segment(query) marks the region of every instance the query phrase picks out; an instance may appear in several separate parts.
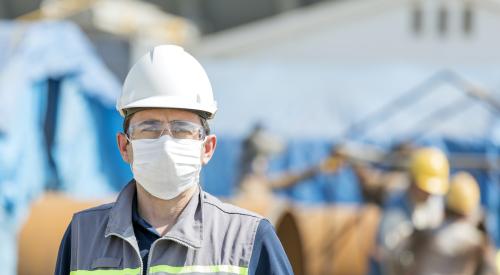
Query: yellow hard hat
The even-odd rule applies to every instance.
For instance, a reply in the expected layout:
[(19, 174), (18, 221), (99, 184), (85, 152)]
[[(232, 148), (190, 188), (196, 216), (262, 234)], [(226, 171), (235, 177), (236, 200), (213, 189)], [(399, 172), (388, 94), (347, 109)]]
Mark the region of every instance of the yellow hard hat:
[(449, 191), (446, 197), (446, 202), (447, 208), (452, 210), (460, 214), (467, 215), (476, 210), (480, 203), (480, 192), (479, 187), (477, 182), (472, 175), (466, 172), (459, 172), (452, 178)]
[(444, 195), (448, 191), (449, 185), (449, 163), (445, 154), (440, 150), (436, 148), (421, 148), (416, 150), (412, 155), (410, 163), (410, 173), (414, 182), (418, 188), (431, 194), (438, 195)]

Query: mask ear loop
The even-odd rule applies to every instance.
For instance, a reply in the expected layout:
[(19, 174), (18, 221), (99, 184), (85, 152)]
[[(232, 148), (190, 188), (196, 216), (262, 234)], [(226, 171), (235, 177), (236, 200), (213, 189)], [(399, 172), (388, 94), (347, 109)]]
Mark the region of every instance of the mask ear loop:
[(204, 148), (206, 141), (207, 143), (208, 137), (209, 136), (205, 136), (203, 140), (201, 140), (201, 146), (202, 152), (204, 152)]
[[(132, 146), (132, 141), (128, 134), (126, 133), (122, 133), (125, 135), (126, 139), (131, 146)], [(133, 174), (133, 162), (129, 161), (129, 166)], [(128, 152), (127, 153), (128, 155)]]
[(201, 169), (202, 171), (204, 164), (203, 166), (202, 159), (201, 160), (203, 153), (204, 155), (204, 150), (205, 144), (208, 139), (208, 136), (205, 136), (203, 140), (201, 140), (201, 146), (200, 151), (201, 149), (200, 162), (200, 169), (197, 175), (196, 181), (197, 181), (198, 188), (200, 191), (203, 190), (201, 183), (201, 179), (200, 181), (201, 175)]
[(204, 153), (205, 153), (205, 149), (204, 148), (208, 139), (208, 136), (205, 136), (203, 140), (201, 140), (201, 149), (200, 147), (201, 153), (200, 159), (201, 165), (200, 172), (201, 174), (201, 170), (203, 166), (204, 166), (202, 161), (201, 158), (202, 158)]

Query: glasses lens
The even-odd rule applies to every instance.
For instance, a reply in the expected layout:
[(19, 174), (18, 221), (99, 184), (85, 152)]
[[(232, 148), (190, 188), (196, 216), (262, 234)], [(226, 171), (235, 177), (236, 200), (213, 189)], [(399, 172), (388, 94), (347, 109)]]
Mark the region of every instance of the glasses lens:
[(202, 126), (191, 122), (185, 121), (173, 121), (169, 123), (170, 125), (170, 133), (174, 138), (181, 139), (189, 139), (200, 140), (204, 138), (204, 131)]
[(164, 128), (161, 122), (154, 122), (146, 121), (135, 125), (131, 125), (129, 129), (129, 133), (131, 138), (135, 140), (140, 139), (155, 139), (159, 138)]

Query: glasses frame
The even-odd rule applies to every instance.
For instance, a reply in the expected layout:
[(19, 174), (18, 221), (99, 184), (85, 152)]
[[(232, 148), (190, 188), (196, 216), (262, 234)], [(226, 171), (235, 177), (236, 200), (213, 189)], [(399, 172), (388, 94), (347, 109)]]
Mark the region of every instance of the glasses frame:
[[(182, 120), (174, 120), (166, 122), (167, 123), (157, 120), (149, 120), (150, 124), (152, 122), (156, 122), (164, 124), (164, 126), (159, 135), (156, 139), (157, 139), (167, 134), (172, 137), (178, 139), (183, 139), (181, 138), (177, 138), (172, 135), (172, 125), (179, 122), (187, 124), (194, 127), (198, 129), (200, 135), (199, 139), (187, 138), (184, 139), (199, 140), (204, 140), (207, 135), (205, 131), (205, 128), (201, 125), (190, 121)], [(143, 121), (132, 124), (130, 124), (125, 135), (131, 140), (137, 140), (132, 136), (133, 130), (149, 121), (147, 120)]]

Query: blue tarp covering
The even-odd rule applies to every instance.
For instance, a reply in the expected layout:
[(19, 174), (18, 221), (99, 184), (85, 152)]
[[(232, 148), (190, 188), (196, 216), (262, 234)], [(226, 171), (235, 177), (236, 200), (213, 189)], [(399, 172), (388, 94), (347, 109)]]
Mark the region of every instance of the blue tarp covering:
[[(0, 102), (0, 244), (0, 262), (3, 274), (15, 274), (16, 239), (15, 235), (31, 202), (47, 188), (56, 188), (81, 197), (102, 197), (119, 190), (131, 177), (129, 166), (121, 160), (116, 146), (115, 135), (121, 128), (122, 119), (114, 109), (115, 100), (120, 90), (120, 84), (101, 63), (87, 40), (75, 26), (69, 23), (46, 23), (27, 25), (0, 22)], [(269, 119), (269, 127), (285, 130), (292, 134), (306, 131), (311, 135), (294, 139), (290, 138), (285, 152), (272, 159), (270, 174), (292, 169), (304, 169), (324, 158), (330, 151), (334, 138), (328, 139), (315, 130), (329, 130), (340, 118), (329, 111), (332, 106), (340, 106), (349, 100), (343, 92), (349, 84), (342, 79), (344, 88), (338, 92), (341, 103), (331, 101), (315, 102), (323, 107), (323, 113), (311, 116), (315, 112), (314, 106), (307, 110), (308, 102), (300, 93), (290, 94), (276, 90), (275, 97), (259, 104), (267, 113), (261, 115)], [(244, 101), (246, 107), (251, 106), (257, 98), (265, 99), (267, 95), (256, 92), (253, 97), (237, 95), (233, 89), (245, 89), (242, 84), (221, 86), (222, 76), (214, 69), (211, 75), (215, 77), (216, 97), (220, 97), (221, 109), (214, 128), (219, 135), (219, 142), (215, 156), (202, 173), (202, 182), (206, 190), (220, 196), (229, 196), (234, 192), (238, 171), (242, 139), (256, 118), (248, 115), (240, 117), (234, 108)], [(359, 185), (351, 170), (347, 168), (334, 175), (320, 175), (281, 192), (280, 195), (306, 203), (362, 203)], [(483, 191), (482, 200), (489, 210), (488, 226), (499, 244), (498, 215), (499, 211), (498, 172), (472, 171), (479, 180)], [(474, 152), (483, 153), (493, 162), (497, 160), (499, 148), (486, 134), (483, 139), (474, 138), (474, 142), (463, 140), (422, 140), (437, 145), (449, 152)], [(287, 121), (285, 115), (293, 109), (308, 112), (310, 116), (302, 121)], [(359, 106), (351, 108), (347, 105), (341, 118), (351, 114), (358, 119), (357, 110), (367, 110)], [(275, 117), (273, 112), (277, 107), (276, 102), (289, 99), (293, 103), (291, 109), (284, 104)], [(401, 80), (391, 86), (408, 87), (408, 82)], [(316, 68), (317, 76), (302, 81), (315, 81), (323, 71)], [(390, 144), (386, 140), (379, 140), (379, 144), (386, 147)], [(260, 70), (253, 72), (260, 72), (254, 82), (265, 77)], [(304, 72), (292, 72), (297, 80)], [(334, 93), (318, 93), (334, 99)], [(357, 101), (360, 93), (356, 93), (350, 101)], [(235, 119), (243, 118), (243, 127)], [(231, 132), (233, 125), (237, 128), (237, 132)], [(329, 119), (328, 115), (335, 116), (337, 120)], [(297, 117), (298, 111), (294, 111), (292, 117)], [(357, 86), (358, 79), (351, 78)], [(230, 66), (231, 72), (239, 72)], [(363, 100), (368, 106), (371, 100)], [(291, 82), (290, 89), (297, 86)], [(297, 87), (307, 88), (305, 84)], [(418, 77), (409, 82), (414, 83)]]
[(29, 208), (30, 203), (47, 188), (58, 188), (79, 196), (96, 197), (106, 196), (120, 188), (130, 177), (128, 166), (121, 162), (119, 154), (115, 149), (115, 135), (120, 127), (121, 119), (114, 109), (115, 100), (120, 90), (120, 85), (98, 59), (86, 38), (77, 27), (69, 23), (52, 23), (48, 22), (28, 25), (7, 23), (0, 23), (1, 52), (0, 59), (0, 232), (0, 263), (2, 267), (2, 274), (15, 274), (16, 240), (16, 233)]

